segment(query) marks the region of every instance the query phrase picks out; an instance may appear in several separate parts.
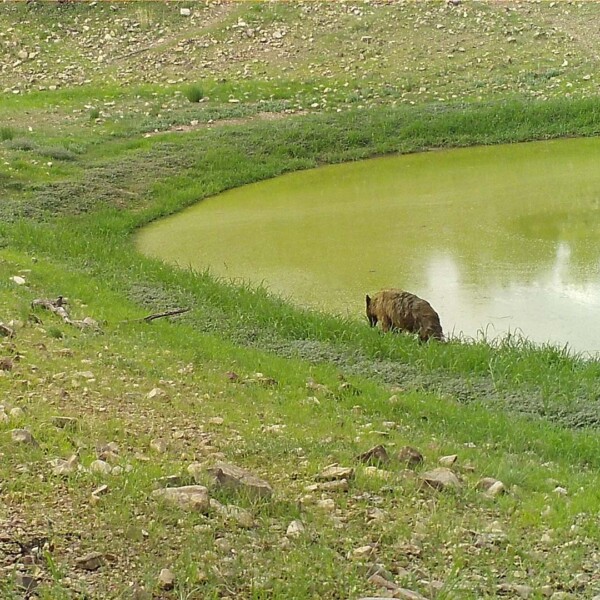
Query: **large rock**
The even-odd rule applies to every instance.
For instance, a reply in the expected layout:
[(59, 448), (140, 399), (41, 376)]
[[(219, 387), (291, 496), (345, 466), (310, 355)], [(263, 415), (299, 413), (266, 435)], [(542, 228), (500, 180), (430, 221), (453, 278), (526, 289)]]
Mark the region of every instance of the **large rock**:
[(175, 505), (185, 510), (201, 512), (207, 512), (210, 504), (208, 489), (206, 487), (197, 485), (160, 489), (153, 491), (152, 496)]
[(406, 446), (401, 448), (398, 454), (398, 459), (400, 462), (405, 464), (409, 467), (415, 467), (423, 463), (424, 459), (422, 453), (418, 450), (410, 446)]
[(461, 486), (460, 482), (455, 474), (449, 469), (444, 467), (440, 467), (423, 473), (421, 477), (423, 484), (437, 490), (443, 491), (450, 489), (459, 489)]
[(217, 485), (222, 488), (242, 491), (254, 497), (266, 498), (271, 496), (273, 492), (271, 485), (266, 481), (256, 476), (250, 472), (237, 466), (222, 462), (218, 462), (207, 470), (214, 478)]
[(357, 456), (357, 460), (361, 462), (370, 464), (375, 463), (387, 464), (389, 461), (389, 456), (384, 446), (382, 445), (378, 445), (371, 448), (365, 452)]

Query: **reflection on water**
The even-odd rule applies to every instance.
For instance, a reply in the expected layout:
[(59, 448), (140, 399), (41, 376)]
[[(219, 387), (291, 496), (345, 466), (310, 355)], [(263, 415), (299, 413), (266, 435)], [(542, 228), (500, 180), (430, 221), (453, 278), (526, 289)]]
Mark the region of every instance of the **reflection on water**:
[(263, 284), (297, 303), (342, 314), (362, 315), (364, 295), (384, 287), (402, 287), (428, 299), (440, 314), (445, 331), (473, 337), (484, 330), (490, 338), (518, 331), (535, 341), (565, 344), (576, 350), (600, 353), (600, 139), (584, 139), (455, 150), (384, 158), (295, 173), (224, 193), (144, 229), (136, 239), (141, 252), (179, 264), (202, 269), (209, 267), (216, 275)]

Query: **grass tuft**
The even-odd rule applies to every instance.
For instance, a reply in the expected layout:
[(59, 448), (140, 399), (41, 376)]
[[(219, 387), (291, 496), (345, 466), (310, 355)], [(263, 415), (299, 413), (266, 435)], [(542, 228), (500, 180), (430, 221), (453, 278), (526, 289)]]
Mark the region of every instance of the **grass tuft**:
[(197, 103), (201, 101), (205, 96), (203, 88), (198, 85), (190, 85), (184, 90), (184, 94), (190, 103)]

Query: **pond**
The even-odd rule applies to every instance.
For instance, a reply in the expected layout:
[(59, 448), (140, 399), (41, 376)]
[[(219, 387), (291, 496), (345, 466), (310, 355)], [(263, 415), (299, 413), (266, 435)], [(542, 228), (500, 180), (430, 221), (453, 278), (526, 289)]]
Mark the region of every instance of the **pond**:
[(263, 285), (299, 305), (356, 318), (364, 314), (364, 295), (390, 286), (408, 290), (428, 300), (439, 313), (445, 334), (476, 337), (484, 333), (490, 339), (517, 332), (538, 343), (549, 342), (583, 352), (600, 353), (600, 137), (472, 148), (386, 157), (298, 172), (236, 189), (205, 200), (180, 213), (144, 228), (135, 239), (140, 252), (178, 265), (203, 270), (207, 268), (216, 276)]

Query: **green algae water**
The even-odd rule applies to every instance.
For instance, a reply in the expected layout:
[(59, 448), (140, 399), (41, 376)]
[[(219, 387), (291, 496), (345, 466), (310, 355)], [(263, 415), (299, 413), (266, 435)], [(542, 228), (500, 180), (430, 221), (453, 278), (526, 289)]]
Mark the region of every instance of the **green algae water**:
[(600, 353), (600, 137), (473, 148), (380, 158), (298, 172), (235, 189), (208, 199), (172, 217), (156, 222), (139, 232), (136, 242), (141, 253), (184, 267), (210, 271), (216, 276), (239, 282), (259, 284), (301, 306), (354, 317), (364, 315), (364, 295), (388, 287), (401, 287), (427, 299), (439, 313), (446, 334), (493, 339), (514, 332), (538, 343), (548, 342), (586, 353)]

